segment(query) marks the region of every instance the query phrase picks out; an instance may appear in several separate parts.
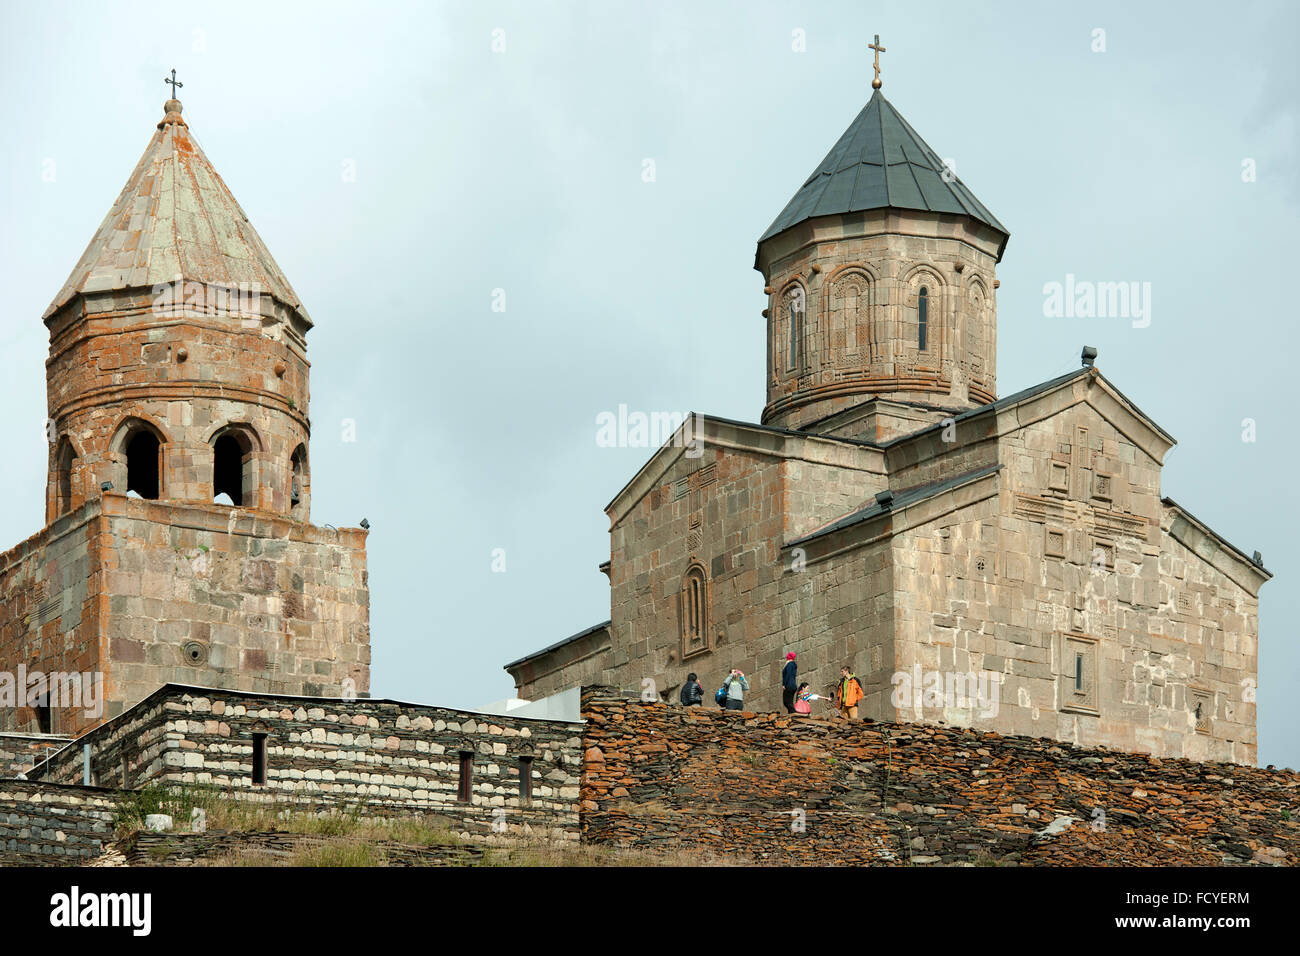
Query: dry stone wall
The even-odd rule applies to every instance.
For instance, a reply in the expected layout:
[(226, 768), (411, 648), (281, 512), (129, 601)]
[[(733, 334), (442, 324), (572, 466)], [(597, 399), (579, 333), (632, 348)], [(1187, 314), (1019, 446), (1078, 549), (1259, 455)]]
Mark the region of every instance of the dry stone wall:
[(56, 785), (28, 781), (0, 780), (0, 864), (11, 865), (34, 864), (76, 864), (100, 856), (106, 843), (113, 839), (117, 807), (115, 796), (112, 792), (91, 787)]
[(585, 745), (582, 793), (582, 838), (590, 843), (668, 849), (691, 847), (772, 864), (959, 864), (992, 862), (1051, 865), (1296, 865), (1300, 860), (1300, 773), (1172, 759), (941, 726), (863, 722), (694, 708), (623, 699), (609, 688), (589, 688), (584, 695)]
[(36, 763), (40, 762), (68, 744), (70, 738), (50, 735), (32, 735), (0, 733), (0, 778), (9, 778), (28, 773)]

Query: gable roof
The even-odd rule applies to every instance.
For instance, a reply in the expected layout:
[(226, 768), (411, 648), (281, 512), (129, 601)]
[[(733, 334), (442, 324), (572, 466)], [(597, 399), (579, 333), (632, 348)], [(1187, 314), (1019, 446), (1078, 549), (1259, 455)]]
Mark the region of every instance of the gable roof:
[[(1009, 237), (1008, 231), (956, 176), (946, 182), (944, 163), (937, 153), (928, 146), (878, 89), (833, 147), (761, 237), (758, 244), (803, 221), (820, 216), (884, 208), (918, 210), (969, 216)], [(1005, 246), (1005, 237), (997, 253), (999, 259)]]
[(612, 620), (607, 620), (588, 628), (523, 657), (503, 665), (503, 669), (509, 669), (544, 655), (599, 631), (610, 627)]
[(297, 311), (308, 326), (312, 324), (295, 292), (221, 177), (215, 171), (180, 117), (181, 103), (173, 99), (165, 105), (166, 113), (122, 190), (65, 283), (42, 317), (48, 319), (78, 294), (140, 288), (172, 283), (178, 278), (203, 284), (249, 290), (268, 295)]
[(783, 549), (796, 546), (814, 539), (822, 537), (885, 514), (895, 512), (911, 505), (942, 494), (967, 483), (995, 473), (1003, 468), (1002, 464), (992, 464), (943, 479), (914, 486), (894, 492), (892, 499), (886, 505), (876, 500), (823, 527), (783, 545)]
[[(1003, 397), (992, 402), (970, 408), (952, 416), (952, 423), (959, 423), (991, 412), (996, 413), (1045, 394), (1079, 379), (1090, 377), (1096, 381), (1146, 427), (1170, 445), (1176, 444), (1176, 440), (1117, 388), (1094, 366), (1085, 366)], [(946, 427), (945, 422), (938, 422), (915, 431), (889, 439), (878, 446), (883, 449), (889, 449)]]

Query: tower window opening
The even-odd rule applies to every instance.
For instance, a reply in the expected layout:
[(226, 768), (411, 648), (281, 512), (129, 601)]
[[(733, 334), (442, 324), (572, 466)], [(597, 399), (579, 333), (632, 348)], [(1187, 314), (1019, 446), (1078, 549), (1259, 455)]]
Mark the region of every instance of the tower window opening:
[(920, 351), (925, 351), (927, 347), (928, 319), (928, 289), (924, 286), (919, 289), (918, 300), (918, 347)]
[(290, 493), (289, 497), (291, 510), (296, 510), (302, 505), (304, 496), (304, 486), (306, 475), (306, 451), (304, 445), (298, 445), (291, 457)]
[(218, 438), (213, 446), (214, 460), (214, 497), (224, 493), (229, 496), (232, 505), (238, 507), (244, 505), (243, 484), (243, 465), (244, 451), (239, 442), (232, 434), (226, 434)]
[(54, 734), (54, 724), (53, 713), (48, 692), (42, 692), (31, 700), (31, 704), (37, 726), (37, 732), (43, 734)]
[(134, 491), (143, 499), (155, 500), (160, 497), (160, 442), (154, 434), (147, 430), (141, 430), (132, 436), (127, 443), (125, 448), (127, 460), (127, 492)]
[(72, 506), (72, 473), (77, 460), (76, 454), (70, 442), (65, 439), (59, 449), (56, 461), (56, 513), (60, 515), (70, 510)]
[(788, 322), (789, 332), (787, 370), (797, 369), (799, 362), (799, 347), (802, 334), (802, 310), (800, 306), (800, 301), (797, 297), (788, 305)]

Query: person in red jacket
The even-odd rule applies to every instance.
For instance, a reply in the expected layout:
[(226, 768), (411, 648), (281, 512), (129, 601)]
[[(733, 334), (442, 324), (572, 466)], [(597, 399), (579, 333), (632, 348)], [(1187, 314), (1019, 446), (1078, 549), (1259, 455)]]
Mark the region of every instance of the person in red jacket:
[(787, 713), (795, 713), (795, 696), (799, 687), (797, 676), (796, 654), (792, 651), (787, 653), (786, 660), (782, 673), (782, 700)]

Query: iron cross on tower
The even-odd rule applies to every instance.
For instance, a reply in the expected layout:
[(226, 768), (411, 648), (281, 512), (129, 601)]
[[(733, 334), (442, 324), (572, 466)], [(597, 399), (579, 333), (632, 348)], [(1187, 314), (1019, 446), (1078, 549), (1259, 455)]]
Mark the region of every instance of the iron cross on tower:
[(176, 69), (171, 69), (171, 78), (169, 79), (165, 77), (164, 82), (172, 86), (172, 99), (176, 99), (176, 89), (183, 87), (183, 83), (177, 80), (176, 79)]
[(877, 90), (881, 88), (882, 84), (880, 77), (879, 55), (887, 49), (880, 45), (880, 36), (875, 34), (873, 43), (868, 45), (868, 48), (875, 51), (873, 66), (875, 73), (871, 86)]

